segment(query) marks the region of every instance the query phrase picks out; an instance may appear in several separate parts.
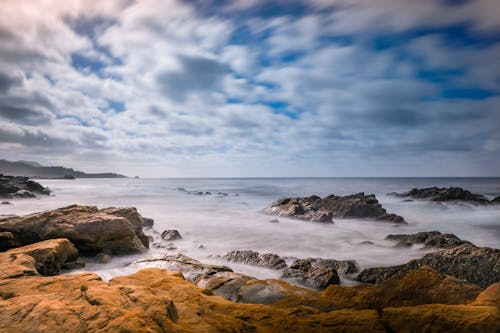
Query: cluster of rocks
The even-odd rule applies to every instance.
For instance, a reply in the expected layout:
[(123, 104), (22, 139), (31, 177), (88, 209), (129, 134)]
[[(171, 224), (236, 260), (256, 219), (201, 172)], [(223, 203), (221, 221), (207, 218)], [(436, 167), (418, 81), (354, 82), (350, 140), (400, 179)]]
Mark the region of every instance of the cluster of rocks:
[(435, 252), (427, 254), (420, 259), (416, 259), (401, 265), (364, 269), (355, 279), (365, 283), (378, 283), (387, 279), (418, 268), (427, 265), (440, 272), (477, 285), (483, 288), (500, 281), (500, 250), (486, 247), (478, 247), (468, 241), (464, 241), (453, 235), (434, 231), (432, 232), (423, 232), (411, 235), (389, 235), (388, 239), (397, 241), (396, 247), (403, 246), (410, 246), (414, 244), (422, 244), (428, 247), (433, 247), (441, 249)]
[[(213, 193), (209, 191), (191, 191), (186, 189), (182, 187), (178, 187), (177, 189), (178, 191), (183, 192), (187, 194), (194, 195), (202, 196), (207, 195), (212, 195)], [(225, 192), (217, 192), (216, 195), (220, 197), (222, 196), (223, 197), (229, 196), (229, 193)], [(233, 195), (236, 196), (240, 196), (237, 193)]]
[(33, 198), (37, 196), (37, 194), (42, 195), (50, 195), (50, 190), (44, 187), (38, 183), (32, 180), (27, 177), (17, 176), (9, 176), (0, 174), (0, 197), (7, 198)]
[(427, 188), (416, 188), (404, 193), (398, 193), (394, 192), (388, 194), (402, 198), (426, 200), (433, 202), (459, 202), (480, 205), (496, 204), (500, 203), (500, 196), (490, 200), (483, 195), (471, 192), (467, 190), (457, 187), (442, 188), (436, 187), (431, 187)]
[(332, 223), (334, 218), (366, 218), (397, 223), (405, 223), (404, 218), (398, 215), (387, 212), (381, 205), (373, 194), (367, 195), (361, 192), (356, 194), (345, 196), (341, 196), (331, 195), (324, 198), (314, 195), (309, 197), (297, 198), (285, 198), (277, 200), (264, 209), (265, 213), (276, 215), (301, 219), (316, 222), (321, 222)]

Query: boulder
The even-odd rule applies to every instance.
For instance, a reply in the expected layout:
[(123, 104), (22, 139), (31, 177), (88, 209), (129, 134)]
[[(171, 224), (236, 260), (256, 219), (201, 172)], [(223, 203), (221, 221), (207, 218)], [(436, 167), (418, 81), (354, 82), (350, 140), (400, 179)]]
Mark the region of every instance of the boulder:
[(221, 257), (221, 259), (230, 262), (240, 263), (273, 269), (282, 269), (287, 267), (286, 262), (282, 258), (275, 254), (260, 254), (257, 252), (250, 250), (236, 250), (228, 253)]
[(389, 213), (381, 206), (376, 198), (374, 194), (368, 195), (361, 193), (345, 196), (340, 196), (332, 195), (322, 198), (314, 195), (309, 197), (299, 198), (289, 198), (279, 199), (264, 209), (265, 213), (276, 215), (289, 217), (318, 222), (333, 222), (332, 218), (370, 218), (376, 220), (398, 223), (406, 223), (402, 217), (395, 214)]
[(319, 261), (315, 260), (299, 259), (294, 262), (290, 267), (284, 270), (281, 276), (282, 279), (286, 279), (313, 289), (323, 289), (333, 284), (339, 284), (340, 280), (336, 268), (337, 265), (332, 261)]
[(19, 247), (23, 245), (23, 243), (17, 239), (17, 238), (13, 233), (6, 231), (2, 232), (0, 232), (0, 251), (5, 251), (12, 248)]
[(161, 237), (163, 240), (170, 241), (178, 240), (182, 239), (182, 237), (178, 231), (179, 230), (166, 230), (162, 232)]
[(0, 197), (10, 197), (27, 198), (35, 196), (35, 194), (46, 195), (50, 195), (50, 190), (49, 190), (38, 183), (26, 177), (17, 176), (17, 177), (0, 174)]
[(498, 196), (493, 199), (491, 201), (492, 204), (500, 204), (500, 196)]
[(406, 198), (419, 199), (426, 200), (434, 202), (464, 202), (474, 204), (489, 204), (490, 202), (486, 197), (480, 194), (473, 193), (467, 190), (457, 187), (442, 188), (436, 187), (431, 187), (427, 188), (415, 188), (407, 192), (403, 193), (391, 193), (391, 194), (402, 198)]
[(117, 253), (124, 253), (141, 251), (148, 247), (148, 240), (142, 231), (142, 218), (135, 208), (108, 208), (100, 210), (93, 206), (81, 206), (74, 205), (66, 207), (20, 217), (0, 218), (0, 231), (9, 231), (24, 244), (28, 244), (43, 240), (57, 238), (67, 238), (78, 248), (80, 252), (93, 254), (108, 250)]
[(212, 275), (218, 272), (232, 272), (231, 268), (224, 266), (212, 265), (204, 264), (199, 261), (177, 253), (178, 254), (154, 256), (149, 258), (145, 258), (134, 262), (130, 265), (139, 269), (146, 268), (160, 268), (172, 271), (180, 271), (187, 280), (194, 282), (203, 277)]
[(466, 244), (463, 245), (431, 253), (402, 265), (366, 269), (357, 276), (356, 280), (367, 283), (378, 283), (396, 275), (427, 265), (440, 272), (466, 281), (485, 288), (494, 283), (500, 281), (500, 250), (486, 247), (478, 247)]
[(387, 236), (386, 239), (391, 240), (397, 241), (397, 244), (393, 247), (409, 247), (416, 244), (423, 244), (425, 248), (451, 248), (456, 247), (462, 245), (474, 245), (467, 241), (462, 240), (456, 236), (452, 234), (443, 234), (438, 231), (432, 231), (430, 232), (420, 232), (413, 234), (392, 234)]
[(142, 220), (142, 224), (143, 228), (147, 229), (151, 229), (152, 228), (154, 224), (154, 220), (150, 218), (143, 217)]
[(52, 239), (21, 247), (9, 250), (0, 254), (0, 265), (2, 269), (0, 273), (0, 279), (17, 277), (21, 276), (44, 275), (53, 275), (58, 273), (66, 262), (74, 261), (78, 255), (78, 251), (70, 241), (61, 237), (60, 239)]

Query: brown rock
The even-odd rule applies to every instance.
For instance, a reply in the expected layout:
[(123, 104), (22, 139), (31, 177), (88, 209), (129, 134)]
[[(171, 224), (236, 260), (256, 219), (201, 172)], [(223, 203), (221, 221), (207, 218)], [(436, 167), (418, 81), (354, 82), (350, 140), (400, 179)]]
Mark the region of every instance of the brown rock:
[(148, 245), (148, 240), (142, 231), (142, 218), (135, 208), (108, 208), (99, 210), (94, 206), (79, 206), (75, 205), (25, 216), (0, 219), (0, 230), (12, 232), (23, 244), (28, 244), (43, 240), (57, 238), (67, 238), (78, 248), (80, 252), (97, 253), (105, 249), (118, 253), (140, 251), (145, 249)]

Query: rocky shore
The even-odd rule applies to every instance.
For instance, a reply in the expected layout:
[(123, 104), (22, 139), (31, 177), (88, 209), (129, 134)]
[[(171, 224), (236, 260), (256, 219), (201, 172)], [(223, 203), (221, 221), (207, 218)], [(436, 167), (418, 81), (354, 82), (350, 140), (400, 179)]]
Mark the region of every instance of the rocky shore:
[(0, 198), (33, 198), (39, 195), (50, 195), (50, 190), (44, 187), (38, 183), (32, 180), (27, 177), (17, 176), (9, 176), (0, 174)]
[[(79, 260), (79, 255), (119, 254), (143, 251), (149, 247), (149, 239), (143, 228), (152, 229), (154, 221), (144, 218), (133, 208), (99, 208), (76, 205), (26, 216), (0, 219), (0, 332), (291, 332), (419, 332), (423, 330), (455, 332), (500, 332), (500, 250), (476, 246), (453, 235), (430, 232), (407, 235), (388, 235), (396, 247), (421, 246), (435, 250), (421, 258), (399, 266), (366, 269), (357, 275), (357, 264), (352, 261), (340, 261), (328, 258), (282, 258), (275, 254), (262, 254), (249, 250), (233, 251), (219, 257), (220, 260), (281, 270), (282, 279), (258, 279), (234, 272), (228, 266), (208, 265), (178, 253), (144, 258), (130, 264), (139, 271), (131, 275), (114, 278), (107, 283), (93, 273), (56, 275)], [(338, 286), (340, 276), (351, 276), (366, 284), (355, 286)], [(292, 280), (308, 288), (303, 288), (287, 283)]]
[(282, 198), (272, 203), (264, 209), (265, 213), (282, 216), (317, 222), (332, 223), (334, 218), (366, 218), (383, 221), (398, 223), (406, 223), (403, 217), (392, 213), (388, 213), (381, 205), (373, 194), (365, 195), (363, 192), (346, 196), (341, 196), (331, 195), (324, 198), (314, 195), (309, 197), (297, 198)]
[(490, 200), (481, 194), (473, 193), (467, 190), (457, 187), (442, 188), (436, 187), (431, 187), (427, 188), (415, 188), (407, 192), (399, 193), (394, 192), (389, 194), (391, 195), (409, 200), (415, 199), (420, 200), (425, 200), (433, 202), (463, 203), (466, 203), (476, 205), (483, 205), (496, 204), (500, 203), (500, 196)]

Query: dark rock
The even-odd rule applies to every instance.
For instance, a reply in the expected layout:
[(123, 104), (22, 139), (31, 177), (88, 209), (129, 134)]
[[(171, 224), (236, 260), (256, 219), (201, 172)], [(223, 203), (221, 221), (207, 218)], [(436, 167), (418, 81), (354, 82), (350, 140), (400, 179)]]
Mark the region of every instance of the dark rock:
[(8, 201), (4, 201), (0, 203), (2, 204), (0, 205), (11, 205), (13, 204)]
[(313, 289), (323, 289), (333, 284), (339, 284), (340, 280), (336, 269), (336, 265), (331, 261), (322, 261), (303, 259), (299, 259), (293, 263), (290, 267), (284, 270), (281, 278), (291, 280), (297, 283)]
[(155, 257), (142, 259), (131, 264), (139, 269), (153, 267), (173, 271), (179, 271), (184, 275), (185, 279), (195, 283), (200, 279), (207, 276), (210, 276), (218, 272), (233, 272), (230, 268), (225, 266), (221, 266), (204, 264), (196, 260), (180, 254), (174, 254), (172, 255), (166, 255)]
[(493, 199), (491, 201), (492, 204), (500, 204), (500, 196), (498, 196)]
[(86, 266), (86, 263), (82, 261), (76, 260), (77, 261), (67, 262), (62, 265), (62, 268), (70, 270), (82, 268)]
[(232, 251), (220, 258), (226, 261), (240, 263), (256, 266), (274, 269), (281, 269), (287, 267), (285, 261), (276, 254), (260, 254), (257, 252), (250, 250), (238, 250)]
[(106, 264), (110, 262), (111, 261), (111, 257), (110, 254), (106, 253), (100, 253), (95, 256), (95, 260), (100, 264)]
[(314, 195), (309, 197), (299, 198), (288, 198), (280, 199), (264, 209), (264, 212), (275, 215), (290, 217), (319, 222), (333, 222), (332, 218), (369, 218), (398, 223), (405, 223), (404, 219), (400, 216), (388, 213), (379, 203), (374, 194), (366, 195), (362, 193), (345, 196), (339, 196), (333, 195), (323, 198)]
[(23, 177), (19, 176), (17, 177), (0, 174), (0, 197), (17, 197), (21, 198), (32, 197), (36, 194), (47, 195), (51, 194), (49, 190), (38, 183), (32, 180), (27, 177)]
[(466, 244), (460, 246), (431, 253), (419, 259), (414, 260), (402, 265), (388, 267), (370, 268), (363, 271), (356, 277), (356, 280), (367, 283), (378, 283), (385, 280), (390, 277), (398, 275), (413, 269), (416, 269), (422, 266), (427, 265), (440, 272), (477, 285), (483, 288), (500, 281), (500, 250), (484, 247), (478, 247)]
[(361, 241), (363, 242), (359, 242), (358, 245), (375, 245), (375, 243), (371, 241)]
[(279, 223), (280, 222), (279, 219), (273, 219), (268, 222), (272, 223)]
[(59, 238), (68, 238), (81, 252), (93, 254), (101, 252), (105, 249), (109, 249), (114, 253), (125, 253), (141, 251), (148, 247), (149, 241), (142, 231), (142, 218), (135, 208), (108, 208), (99, 210), (94, 206), (81, 206), (74, 205), (66, 207), (20, 217), (0, 218), (0, 231), (8, 231), (14, 234), (24, 244), (29, 244), (48, 239)]
[(6, 231), (2, 231), (4, 232), (0, 232), (0, 251), (5, 251), (9, 249), (18, 247), (23, 246), (23, 244), (13, 233)]
[(178, 231), (176, 230), (166, 230), (162, 232), (161, 237), (163, 239), (167, 241), (172, 241), (182, 239), (182, 237)]
[(409, 247), (415, 244), (423, 244), (427, 248), (451, 248), (462, 245), (472, 245), (472, 243), (460, 239), (456, 236), (452, 234), (443, 234), (438, 231), (432, 231), (430, 232), (420, 232), (413, 234), (392, 234), (387, 236), (385, 239), (399, 241), (394, 247)]
[(147, 228), (148, 229), (152, 228), (154, 224), (154, 220), (150, 218), (147, 218), (143, 217), (142, 220), (142, 224), (143, 228)]
[(444, 188), (432, 187), (427, 188), (420, 188), (422, 189), (415, 188), (410, 191), (403, 193), (391, 193), (394, 195), (403, 198), (407, 198), (427, 200), (434, 202), (464, 202), (474, 204), (489, 204), (490, 202), (486, 197), (480, 194), (473, 193), (467, 190), (461, 188), (455, 187)]

